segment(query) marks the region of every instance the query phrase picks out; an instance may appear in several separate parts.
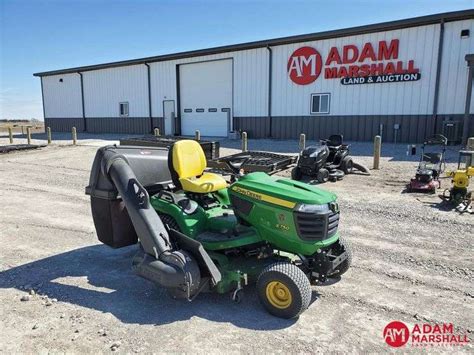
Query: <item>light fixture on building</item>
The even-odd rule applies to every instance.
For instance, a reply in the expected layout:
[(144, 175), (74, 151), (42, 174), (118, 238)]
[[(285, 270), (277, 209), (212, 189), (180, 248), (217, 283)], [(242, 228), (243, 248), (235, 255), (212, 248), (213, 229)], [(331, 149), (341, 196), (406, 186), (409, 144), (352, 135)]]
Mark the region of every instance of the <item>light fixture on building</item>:
[(63, 82), (63, 78), (61, 78), (60, 77), (59, 82)]
[(464, 29), (462, 30), (461, 31), (461, 38), (469, 38), (470, 34), (470, 30), (468, 29)]

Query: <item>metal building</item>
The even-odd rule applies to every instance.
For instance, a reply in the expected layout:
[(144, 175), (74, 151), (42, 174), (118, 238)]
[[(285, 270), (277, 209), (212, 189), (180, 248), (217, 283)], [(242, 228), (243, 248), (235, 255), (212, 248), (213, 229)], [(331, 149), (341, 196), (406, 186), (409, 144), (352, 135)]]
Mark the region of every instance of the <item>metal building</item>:
[[(296, 138), (300, 133), (306, 133), (309, 138), (320, 138), (339, 131), (348, 140), (371, 140), (375, 134), (382, 134), (384, 141), (419, 142), (432, 133), (445, 133), (458, 140), (462, 132), (468, 82), (468, 66), (464, 56), (474, 53), (474, 9), (357, 27), (145, 58), (38, 73), (33, 74), (41, 78), (45, 124), (55, 131), (69, 131), (72, 127), (89, 132), (149, 133), (156, 127), (166, 134), (192, 135), (197, 128), (203, 136), (227, 136), (230, 131), (246, 131), (250, 137)], [(474, 107), (471, 103), (466, 122), (473, 121)], [(474, 123), (467, 127), (474, 135)]]

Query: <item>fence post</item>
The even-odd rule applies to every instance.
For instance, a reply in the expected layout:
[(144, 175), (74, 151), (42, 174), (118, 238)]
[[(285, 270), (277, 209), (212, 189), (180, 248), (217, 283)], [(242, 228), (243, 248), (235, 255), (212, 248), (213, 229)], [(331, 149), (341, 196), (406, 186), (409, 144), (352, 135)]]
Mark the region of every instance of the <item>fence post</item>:
[(76, 145), (77, 143), (77, 132), (76, 127), (72, 127), (72, 135), (73, 145)]
[(304, 150), (305, 149), (305, 145), (306, 137), (304, 133), (301, 133), (300, 135), (299, 146), (300, 150)]
[(27, 142), (29, 146), (31, 143), (31, 128), (29, 127), (27, 127)]
[(13, 136), (12, 127), (9, 126), (8, 129), (9, 136), (9, 140), (10, 144), (13, 144)]
[(48, 144), (51, 144), (52, 140), (51, 129), (50, 127), (47, 127), (47, 138)]
[(374, 152), (373, 169), (379, 169), (380, 164), (381, 146), (381, 136), (377, 135), (374, 139)]
[(244, 152), (248, 150), (248, 143), (247, 136), (247, 132), (242, 132), (242, 151)]
[(201, 137), (200, 131), (198, 130), (196, 130), (195, 133), (195, 139), (196, 141), (200, 141)]
[(160, 132), (159, 128), (155, 128), (154, 131), (154, 135), (155, 137), (159, 137), (160, 136)]
[(470, 150), (474, 150), (474, 137), (470, 137), (469, 139), (468, 137), (467, 144), (467, 148)]

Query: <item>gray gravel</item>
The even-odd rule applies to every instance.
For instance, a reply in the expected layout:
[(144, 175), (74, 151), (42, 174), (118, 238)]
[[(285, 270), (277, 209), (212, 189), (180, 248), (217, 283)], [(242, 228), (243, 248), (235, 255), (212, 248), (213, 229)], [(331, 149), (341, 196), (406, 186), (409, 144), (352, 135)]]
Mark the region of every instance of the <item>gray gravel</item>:
[[(341, 209), (341, 231), (354, 245), (354, 265), (340, 282), (314, 287), (312, 305), (298, 320), (283, 320), (272, 317), (263, 310), (252, 287), (246, 288), (244, 301), (238, 305), (231, 302), (229, 295), (203, 294), (191, 303), (172, 300), (161, 290), (133, 274), (130, 269), (131, 258), (137, 250), (135, 246), (114, 250), (98, 243), (90, 214), (89, 200), (83, 193), (97, 146), (106, 143), (98, 137), (92, 137), (78, 146), (59, 144), (32, 151), (0, 155), (0, 196), (3, 206), (0, 211), (0, 349), (6, 352), (111, 352), (171, 352), (266, 352), (385, 352), (389, 349), (382, 339), (383, 327), (392, 320), (401, 320), (410, 326), (420, 322), (453, 323), (457, 332), (472, 334), (473, 314), (473, 245), (474, 215), (459, 214), (446, 208), (436, 195), (403, 194), (405, 184), (414, 173), (416, 158), (405, 156), (406, 145), (383, 145), (381, 167), (370, 176), (350, 175), (340, 182), (323, 184), (322, 188), (338, 193)], [(297, 141), (250, 140), (248, 148), (297, 153)], [(357, 161), (370, 167), (372, 144), (354, 143), (352, 149)], [(221, 154), (234, 153), (240, 142), (223, 140)], [(450, 147), (449, 158), (451, 164), (455, 161), (456, 149)], [(473, 352), (471, 345), (454, 350)], [(30, 302), (18, 302), (25, 295), (30, 297)], [(447, 188), (451, 182), (445, 178), (441, 184)], [(28, 295), (31, 288), (37, 293)]]

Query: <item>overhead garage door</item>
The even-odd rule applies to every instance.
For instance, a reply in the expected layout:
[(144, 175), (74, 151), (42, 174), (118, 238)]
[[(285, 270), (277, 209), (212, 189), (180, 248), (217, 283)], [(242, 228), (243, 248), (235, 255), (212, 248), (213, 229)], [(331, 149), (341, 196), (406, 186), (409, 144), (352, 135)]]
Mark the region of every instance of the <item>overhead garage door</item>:
[(179, 65), (180, 81), (180, 97), (181, 131), (182, 135), (194, 135), (195, 130), (200, 130), (202, 136), (227, 136), (230, 124), (227, 113), (232, 107), (232, 59), (226, 59), (197, 63)]

